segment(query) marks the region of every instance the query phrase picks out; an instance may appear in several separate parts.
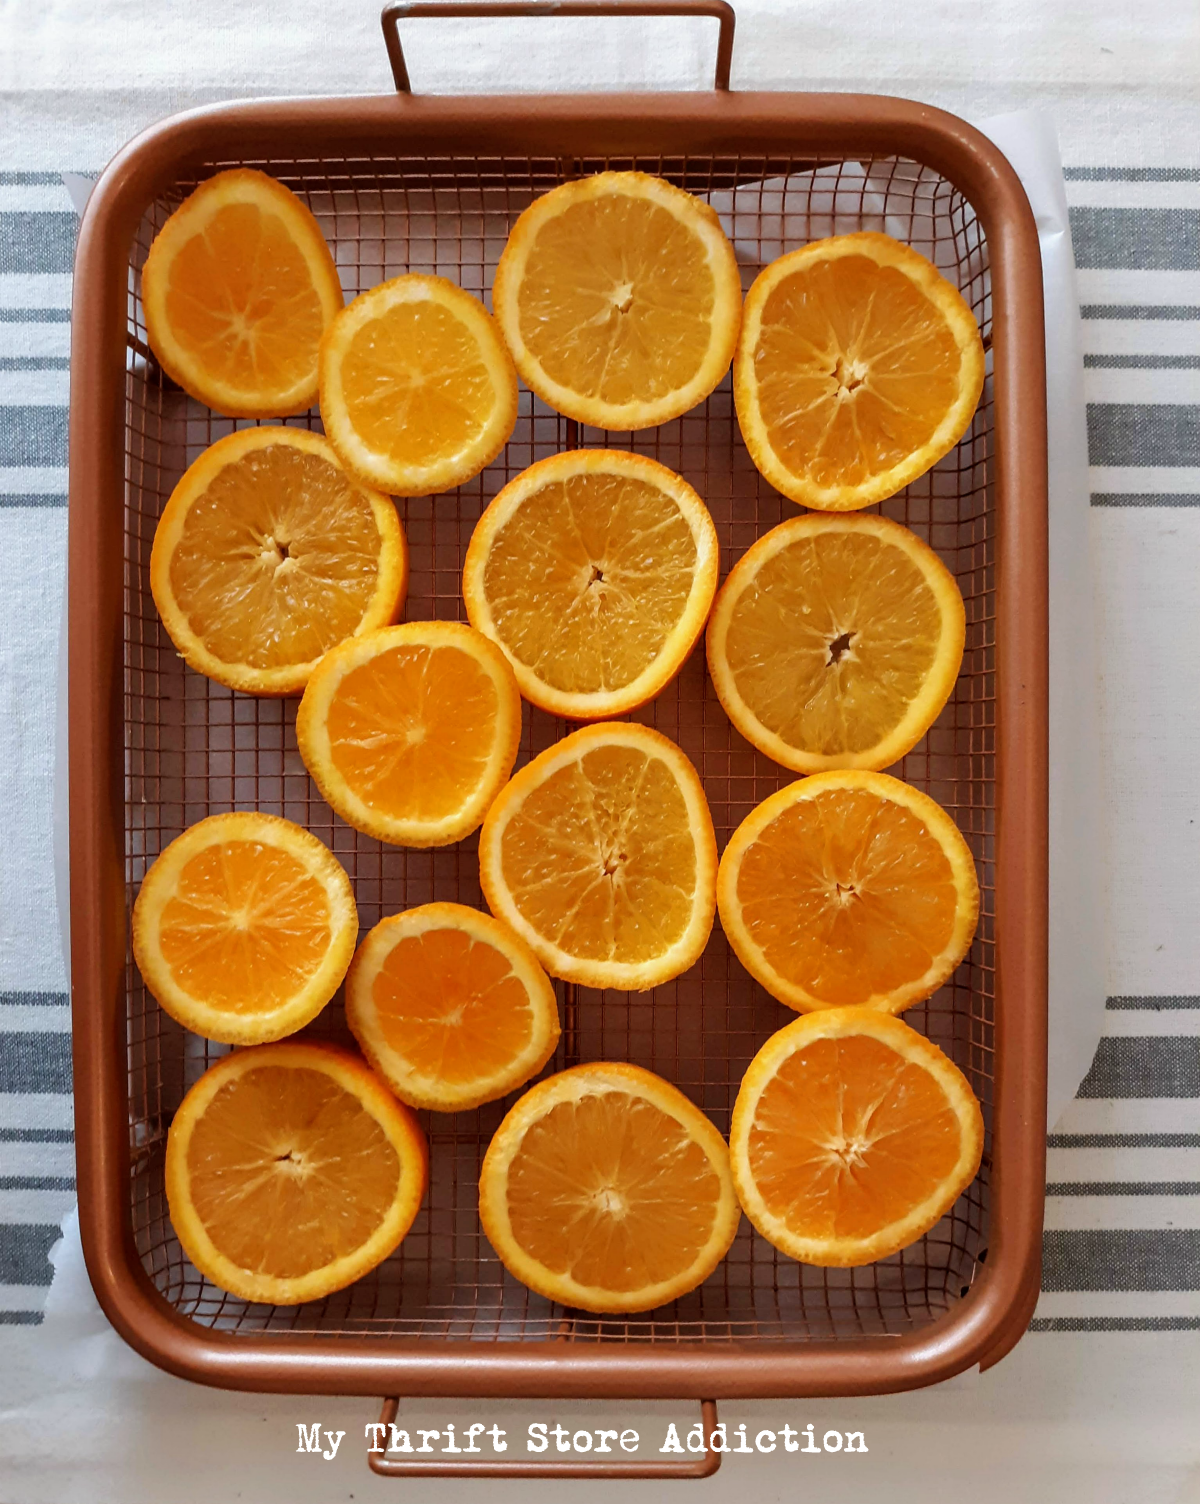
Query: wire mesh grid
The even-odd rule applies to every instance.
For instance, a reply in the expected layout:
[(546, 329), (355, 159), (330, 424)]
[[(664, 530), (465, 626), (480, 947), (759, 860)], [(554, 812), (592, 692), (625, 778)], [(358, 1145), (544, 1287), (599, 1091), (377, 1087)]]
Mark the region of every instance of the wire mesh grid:
[[(778, 253), (827, 234), (881, 228), (925, 251), (962, 290), (991, 346), (987, 244), (969, 202), (934, 170), (902, 159), (820, 162), (761, 156), (613, 159), (444, 158), (216, 162), (157, 201), (145, 215), (130, 262), (126, 421), (125, 603), (126, 871), (129, 904), (157, 852), (199, 818), (237, 808), (284, 814), (318, 834), (352, 876), (363, 933), (385, 915), (438, 898), (482, 907), (475, 838), (426, 852), (386, 846), (347, 827), (324, 803), (299, 759), (293, 702), (239, 696), (183, 667), (157, 617), (148, 584), (149, 557), (157, 518), (183, 470), (208, 444), (239, 426), (185, 397), (155, 366), (147, 346), (138, 275), (154, 234), (199, 178), (234, 164), (263, 168), (298, 193), (323, 225), (348, 298), (402, 271), (440, 272), (486, 301), (508, 229), (525, 205), (560, 181), (613, 167), (647, 170), (710, 199), (732, 237), (746, 283)], [(955, 693), (927, 737), (893, 770), (947, 807), (972, 847), (981, 881), (981, 922), (971, 952), (946, 987), (904, 1016), (952, 1055), (980, 1095), (988, 1128), (980, 1176), (923, 1240), (886, 1261), (847, 1271), (801, 1266), (775, 1251), (745, 1222), (724, 1264), (693, 1293), (645, 1317), (595, 1317), (533, 1295), (504, 1271), (481, 1231), (476, 1206), (478, 1168), (490, 1137), (516, 1095), (472, 1112), (421, 1115), (431, 1146), (430, 1186), (423, 1209), (396, 1255), (345, 1291), (296, 1309), (247, 1304), (208, 1284), (184, 1256), (167, 1214), (162, 1175), (166, 1130), (184, 1092), (225, 1048), (186, 1033), (159, 1008), (127, 959), (132, 1232), (151, 1281), (177, 1312), (208, 1328), (338, 1335), (387, 1334), (425, 1340), (670, 1342), (835, 1339), (909, 1333), (942, 1315), (965, 1294), (986, 1251), (995, 1009), (994, 924), (995, 748), (993, 411), (990, 373), (972, 428), (939, 466), (879, 509), (927, 539), (955, 574), (967, 605), (966, 651)], [(647, 452), (684, 476), (708, 503), (720, 537), (722, 577), (755, 539), (796, 510), (757, 475), (739, 435), (728, 377), (706, 402), (677, 421), (635, 434), (608, 434), (575, 426), (522, 390), (517, 427), (503, 454), (474, 481), (446, 495), (398, 501), (412, 566), (405, 618), (464, 619), (460, 570), (473, 525), (492, 495), (534, 460), (578, 444)], [(726, 1133), (740, 1078), (756, 1050), (793, 1015), (748, 978), (716, 923), (702, 961), (677, 980), (641, 995), (556, 984), (564, 1033), (548, 1072), (586, 1060), (631, 1060), (672, 1080)], [(721, 850), (742, 817), (794, 776), (756, 752), (733, 730), (713, 692), (699, 647), (674, 683), (635, 717), (673, 738), (696, 763), (708, 797)], [(573, 728), (526, 705), (519, 766)], [(347, 1038), (340, 993), (307, 1033)], [(316, 411), (287, 422), (319, 430)]]

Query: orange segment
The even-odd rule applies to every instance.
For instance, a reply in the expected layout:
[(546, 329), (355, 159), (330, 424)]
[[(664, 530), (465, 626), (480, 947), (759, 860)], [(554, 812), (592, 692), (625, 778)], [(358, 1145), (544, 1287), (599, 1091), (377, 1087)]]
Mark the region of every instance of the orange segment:
[(489, 811), (480, 836), (481, 884), (490, 909), (525, 940), (551, 975), (593, 987), (645, 990), (682, 973), (698, 959), (712, 927), (716, 853), (712, 822), (699, 777), (685, 755), (668, 739), (641, 725), (617, 723), (586, 728), (571, 734), (520, 770)]
[(320, 361), (321, 412), (326, 433), (347, 467), (365, 483), (398, 496), (422, 495), (454, 488), (474, 476), (497, 456), (511, 433), (516, 420), (517, 374), (494, 321), (479, 301), (444, 278), (411, 273), (385, 282), (358, 297), (336, 318), (322, 342)]
[(249, 169), (232, 169), (206, 180), (170, 217), (152, 244), (141, 278), (148, 341), (166, 373), (199, 400), (231, 416), (270, 417), (306, 410), (317, 397), (317, 351), (324, 331), (344, 303), (337, 271), (316, 219), (296, 196), (268, 175)]
[(715, 527), (701, 499), (683, 479), (647, 457), (611, 450), (578, 450), (539, 461), (500, 491), (475, 528), (464, 566), (463, 595), (472, 624), (504, 649), (524, 696), (547, 712), (575, 720), (620, 715), (651, 699), (677, 673), (703, 627), (717, 586), (718, 550)]
[(325, 798), (347, 823), (382, 840), (414, 846), (448, 845), (475, 830), (512, 769), (520, 737), (520, 698), (512, 672), (500, 650), (473, 629), (456, 623), (428, 621), (388, 628), (350, 640), (326, 655), (312, 675), (297, 714), (297, 739), (302, 758)]
[(493, 305), (519, 373), (533, 391), (565, 415), (605, 429), (641, 429), (675, 418), (704, 399), (723, 378), (732, 358), (741, 310), (740, 278), (734, 254), (711, 207), (661, 179), (636, 172), (609, 172), (560, 185), (527, 208), (514, 226), (498, 267), (493, 290)]
[(712, 1273), (734, 1239), (739, 1219), (724, 1140), (705, 1116), (673, 1086), (638, 1066), (600, 1063), (575, 1067), (536, 1085), (511, 1110), (491, 1140), (480, 1175), (480, 1218), (501, 1261), (515, 1277), (549, 1299), (591, 1311), (642, 1311), (663, 1304), (694, 1288)]
[(793, 501), (823, 510), (854, 510), (893, 495), (933, 466), (963, 435), (977, 406), (984, 380), (984, 351), (975, 318), (959, 293), (923, 256), (883, 234), (859, 233), (817, 242), (779, 258), (760, 273), (747, 296), (734, 367), (734, 394), (740, 426), (751, 457), (765, 478)]
[(979, 1170), (983, 1138), (982, 1112), (965, 1077), (939, 1049), (899, 1020), (863, 1008), (838, 1008), (800, 1018), (770, 1038), (748, 1068), (735, 1105), (731, 1131), (731, 1157), (738, 1198), (754, 1225), (773, 1245), (800, 1261), (823, 1265), (857, 1265), (884, 1258), (917, 1240), (942, 1217)]
[(351, 482), (326, 439), (299, 429), (262, 426), (217, 440), (184, 474), (157, 523), (149, 579), (156, 605), (177, 650), (194, 669), (232, 688), (255, 694), (288, 694), (301, 692), (317, 660), (338, 641), (391, 622), (402, 607), (407, 583), (407, 557), (403, 532), (391, 499)]
[(317, 838), (292, 822), (255, 812), (215, 815), (194, 825), (164, 849), (145, 876), (132, 912), (133, 955), (151, 992), (173, 1018), (205, 1037), (231, 1043), (258, 1043), (291, 1034), (315, 1017), (338, 989), (352, 956), (359, 924), (352, 889), (344, 869)]
[(809, 515), (790, 519), (760, 538), (733, 567), (718, 597), (707, 630), (708, 662), (718, 697), (734, 725), (753, 745), (788, 768), (807, 773), (838, 767), (881, 769), (895, 762), (920, 741), (950, 696), (962, 661), (966, 614), (956, 582), (935, 553), (909, 530), (880, 516)]
[(401, 1099), (413, 1106), (448, 1112), (460, 1111), (500, 1097), (537, 1073), (552, 1055), (560, 1034), (555, 992), (531, 950), (516, 935), (489, 915), (455, 903), (433, 903), (384, 919), (365, 937), (346, 981), (346, 1019), (368, 1059)]
[(849, 771), (817, 774), (769, 796), (739, 826), (722, 857), (716, 892), (725, 933), (745, 966), (776, 998), (799, 1010), (860, 1004), (895, 1013), (932, 994), (949, 976), (968, 951), (978, 918), (979, 890), (971, 851), (950, 817), (930, 797), (885, 774)]
[(289, 1305), (320, 1298), (355, 1281), (394, 1251), (412, 1224), (427, 1183), (427, 1151), (423, 1135), (409, 1109), (396, 1101), (360, 1060), (347, 1051), (325, 1044), (290, 1042), (238, 1051), (216, 1063), (190, 1090), (172, 1120), (166, 1150), (166, 1189), (172, 1221), (188, 1258), (215, 1284), (247, 1300)]

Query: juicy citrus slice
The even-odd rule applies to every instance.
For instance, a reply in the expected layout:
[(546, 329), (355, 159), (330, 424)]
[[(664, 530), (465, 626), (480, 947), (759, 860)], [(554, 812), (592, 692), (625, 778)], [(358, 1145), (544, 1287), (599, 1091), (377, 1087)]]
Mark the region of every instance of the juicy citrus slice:
[(519, 937), (491, 916), (459, 904), (438, 901), (384, 919), (370, 931), (358, 951), (346, 981), (346, 1016), (350, 1027), (369, 1061), (402, 1100), (413, 1106), (446, 1112), (463, 1111), (504, 1095), (537, 1074), (553, 1054), (560, 1032), (555, 993), (535, 955)]
[(422, 621), (387, 628), (345, 641), (325, 656), (312, 674), (297, 713), (296, 730), (300, 754), (325, 799), (348, 824), (385, 842), (418, 847), (452, 844), (476, 829), (512, 770), (521, 734), (521, 701), (512, 671), (500, 649), (472, 628), (455, 622)]
[(916, 1241), (939, 1221), (978, 1172), (984, 1142), (980, 1106), (965, 1076), (939, 1048), (896, 1018), (861, 1008), (836, 1008), (797, 1019), (769, 1038), (747, 1069), (734, 1108), (729, 1142), (737, 1197), (754, 1226), (774, 1247), (807, 1264), (847, 1267), (883, 1259)]
[(628, 1064), (596, 1063), (576, 1067), (539, 1082), (514, 1105), (492, 1138), (480, 1174), (480, 1218), (490, 1242), (508, 1271), (534, 1291), (561, 1304), (596, 1312), (629, 1312), (653, 1309), (693, 1289), (714, 1271), (733, 1241), (740, 1220), (726, 1144), (712, 1122), (676, 1088), (647, 1070)]
[(144, 877), (132, 914), (132, 951), (149, 990), (172, 1017), (192, 1031), (214, 1040), (242, 1044), (275, 1040), (302, 1028), (326, 1005), (343, 979), (354, 952), (359, 922), (349, 877), (331, 852), (311, 833), (285, 819), (252, 811), (213, 815), (190, 827), (162, 851)]
[(984, 350), (974, 316), (958, 291), (921, 254), (881, 233), (858, 233), (816, 242), (778, 258), (762, 271), (747, 294), (734, 368), (734, 395), (740, 427), (753, 462), (769, 483), (795, 502), (823, 510), (853, 510), (891, 496), (931, 468), (963, 435), (977, 406), (984, 380)]
[(359, 1279), (393, 1252), (410, 1228), (426, 1189), (428, 1160), (425, 1139), (414, 1117), (354, 1054), (333, 1045), (293, 1041), (235, 1051), (210, 1068), (185, 1096), (172, 1121), (167, 1140), (165, 1178), (171, 1220), (185, 1252), (199, 1271), (220, 1287), (248, 1301), (292, 1305), (320, 1298)]
[(591, 987), (643, 991), (681, 974), (699, 958), (710, 933), (715, 908), (716, 844), (710, 812), (695, 768), (675, 744), (651, 729), (627, 722), (586, 727), (562, 739), (519, 771), (497, 799), (484, 822), (479, 845), (481, 885), (491, 911), (524, 938), (550, 975)]
[(152, 244), (142, 273), (141, 286), (148, 341), (164, 371), (193, 397), (229, 416), (270, 417), (304, 411), (317, 400), (318, 350), (323, 333), (344, 302), (337, 271), (317, 221), (299, 198), (273, 178), (252, 169), (231, 169), (208, 179), (172, 214)]
[(978, 919), (979, 889), (971, 850), (949, 815), (929, 796), (886, 774), (849, 770), (815, 774), (767, 797), (736, 829), (721, 859), (716, 891), (724, 932), (746, 968), (775, 997), (798, 1011), (859, 1004), (895, 1014), (930, 995), (948, 978), (970, 947)]
[(621, 715), (651, 699), (674, 677), (696, 642), (711, 606), (717, 583), (718, 543), (711, 515), (685, 480), (651, 459), (621, 451), (577, 450), (541, 460), (508, 484), (490, 504), (474, 530), (465, 561), (462, 589), (470, 621), (505, 651), (524, 697), (551, 714), (576, 720)]
[(317, 660), (340, 640), (391, 622), (402, 607), (407, 583), (407, 556), (403, 532), (391, 499), (351, 482), (326, 439), (299, 429), (264, 427), (241, 431), (215, 442), (183, 475), (158, 522), (151, 556), (150, 581), (155, 603), (175, 647), (192, 668), (234, 689), (256, 694), (289, 694), (301, 692)]
[(334, 320), (322, 342), (320, 356), (320, 405), (325, 431), (347, 467), (365, 483), (398, 496), (424, 495), (457, 487), (478, 473), (498, 455), (514, 428), (517, 410), (517, 380), (511, 359), (493, 320), (481, 302), (443, 277), (409, 273), (383, 283), (355, 299)]
[(919, 741), (944, 707), (960, 670), (965, 634), (965, 608), (954, 578), (931, 549), (905, 527), (879, 516), (806, 515), (787, 520), (757, 541), (732, 569), (717, 599), (707, 631), (708, 665), (719, 699), (734, 725), (755, 747), (785, 766), (805, 774), (838, 767), (877, 769), (893, 764)]
[(605, 429), (638, 430), (676, 418), (707, 397), (727, 372), (734, 352), (741, 310), (740, 277), (734, 253), (711, 206), (661, 179), (637, 172), (608, 172), (560, 185), (528, 206), (512, 229), (494, 280), (493, 307), (521, 377), (536, 394), (568, 417)]

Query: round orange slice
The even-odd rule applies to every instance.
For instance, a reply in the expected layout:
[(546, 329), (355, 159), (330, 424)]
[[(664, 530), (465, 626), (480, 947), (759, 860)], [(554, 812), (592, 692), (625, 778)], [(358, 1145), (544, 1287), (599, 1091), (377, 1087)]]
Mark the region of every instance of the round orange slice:
[(972, 419), (984, 385), (985, 357), (976, 319), (956, 288), (917, 252), (881, 233), (858, 233), (815, 242), (778, 258), (761, 272), (747, 295), (734, 366), (734, 397), (741, 431), (753, 462), (769, 483), (794, 502), (822, 510), (854, 510), (890, 497), (928, 470), (957, 443)]
[(355, 299), (331, 324), (320, 350), (320, 405), (325, 431), (345, 464), (363, 483), (398, 496), (423, 496), (457, 487), (483, 470), (500, 452), (512, 432), (517, 414), (517, 376), (500, 332), (481, 302), (443, 277), (409, 273), (383, 283)]
[(413, 1106), (444, 1112), (458, 1112), (501, 1097), (538, 1073), (554, 1052), (561, 1031), (554, 989), (528, 945), (494, 918), (461, 904), (440, 902), (420, 906), (384, 919), (370, 931), (360, 947), (346, 980), (346, 1016), (350, 1027), (367, 1058), (400, 1099)]
[(427, 1147), (415, 1118), (353, 1053), (328, 1044), (291, 1041), (236, 1051), (209, 1069), (183, 1098), (168, 1131), (165, 1165), (166, 1190), (171, 1219), (183, 1249), (197, 1269), (217, 1286), (248, 1301), (288, 1306), (319, 1299), (354, 1282), (391, 1255), (411, 1227), (429, 1178)]
[(586, 720), (622, 715), (656, 696), (677, 673), (703, 630), (717, 584), (718, 542), (711, 516), (695, 491), (679, 476), (647, 457), (619, 451), (585, 449), (555, 455), (534, 464), (498, 493), (476, 525), (464, 564), (463, 593), (470, 621), (505, 651), (524, 697), (548, 713), (569, 719)]
[(945, 982), (966, 954), (976, 930), (980, 890), (970, 849), (950, 816), (931, 797), (886, 774), (850, 770), (815, 774), (769, 796), (738, 826), (722, 856), (716, 885), (723, 931), (747, 970), (776, 998), (798, 1011), (857, 1004), (895, 1014), (927, 997)]
[(318, 659), (337, 642), (393, 621), (403, 604), (407, 583), (407, 555), (403, 532), (391, 499), (351, 481), (326, 439), (301, 429), (262, 427), (237, 432), (216, 442), (190, 466), (175, 489), (156, 527), (149, 580), (159, 614), (179, 654), (197, 671), (236, 690), (261, 695), (299, 694)]
[(350, 639), (326, 654), (311, 675), (297, 714), (296, 733), (301, 757), (325, 799), (348, 824), (383, 841), (419, 848), (458, 842), (477, 827), (511, 772), (521, 735), (521, 700), (512, 671), (500, 649), (473, 628), (455, 622), (423, 621), (391, 627)]
[(338, 989), (353, 956), (359, 925), (350, 879), (336, 858), (313, 834), (287, 820), (253, 811), (213, 815), (190, 827), (163, 850), (145, 875), (132, 914), (132, 952), (149, 990), (168, 1013), (186, 1027), (212, 1040), (241, 1044), (271, 1041), (295, 1032), (316, 1016)]
[(939, 1048), (896, 1018), (863, 1008), (836, 1008), (795, 1020), (770, 1038), (747, 1068), (734, 1108), (729, 1142), (733, 1175), (740, 1205), (761, 1235), (788, 1256), (808, 1264), (847, 1267), (884, 1259), (918, 1240), (940, 1220), (975, 1177), (981, 1161), (984, 1128), (980, 1106), (965, 1076)]
[(152, 243), (140, 281), (149, 344), (166, 374), (198, 400), (232, 417), (273, 417), (304, 411), (317, 400), (318, 351), (322, 335), (344, 302), (337, 270), (316, 219), (295, 194), (263, 172), (241, 168), (223, 171), (202, 183), (169, 218)]
[(560, 185), (528, 206), (514, 225), (496, 271), (492, 305), (521, 377), (536, 394), (560, 412), (583, 423), (610, 430), (642, 429), (676, 418), (706, 398), (730, 369), (741, 313), (741, 283), (734, 252), (712, 207), (662, 179), (637, 172), (607, 172)]
[(480, 1219), (491, 1244), (510, 1274), (549, 1300), (595, 1312), (635, 1312), (663, 1305), (695, 1288), (714, 1271), (734, 1240), (740, 1219), (724, 1140), (706, 1116), (672, 1085), (647, 1070), (628, 1064), (597, 1063), (575, 1067), (540, 1082), (520, 1098), (497, 1129), (485, 1156), (479, 1180)]
[(708, 940), (714, 913), (716, 846), (710, 811), (696, 770), (677, 746), (659, 733), (637, 724), (608, 722), (570, 734), (521, 769), (498, 797), (484, 821), (479, 847), (481, 885), (490, 909), (528, 943), (550, 975), (591, 987), (642, 991), (671, 979), (695, 964)]
[(758, 540), (734, 566), (720, 592), (707, 629), (708, 664), (716, 693), (734, 725), (755, 747), (784, 766), (806, 774), (839, 767), (878, 769), (894, 764), (924, 736), (951, 695), (961, 664), (965, 637), (965, 610), (956, 581), (934, 552), (911, 531), (883, 517), (809, 514), (789, 519)]

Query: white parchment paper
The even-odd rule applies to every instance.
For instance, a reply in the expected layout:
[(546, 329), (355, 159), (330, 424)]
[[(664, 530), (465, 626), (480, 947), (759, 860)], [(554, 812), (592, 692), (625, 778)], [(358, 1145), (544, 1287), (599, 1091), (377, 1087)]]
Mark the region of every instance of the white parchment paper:
[(1082, 331), (1067, 206), (1057, 139), (1052, 118), (1042, 111), (1023, 111), (977, 122), (980, 129), (1003, 150), (1024, 185), (1036, 220), (1043, 263), (1048, 398), (1050, 702), (1049, 747), (1049, 1018), (1048, 1121), (1051, 1127), (1074, 1096), (1093, 1059), (1102, 1032), (1106, 989), (1106, 954), (1102, 923), (1104, 853), (1101, 833), (1099, 719), (1086, 416), (1083, 389)]

